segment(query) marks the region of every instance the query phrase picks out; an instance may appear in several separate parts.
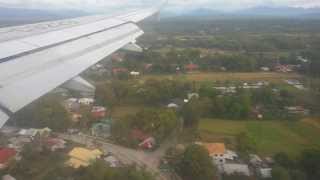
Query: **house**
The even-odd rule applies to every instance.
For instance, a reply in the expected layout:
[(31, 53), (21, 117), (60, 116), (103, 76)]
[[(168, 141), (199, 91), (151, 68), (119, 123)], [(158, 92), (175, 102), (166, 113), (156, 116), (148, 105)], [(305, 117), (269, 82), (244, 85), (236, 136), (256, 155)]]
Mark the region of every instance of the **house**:
[(257, 167), (262, 166), (263, 162), (263, 161), (258, 155), (254, 154), (250, 154), (249, 157), (249, 161), (252, 166)]
[(100, 158), (104, 154), (99, 150), (98, 149), (90, 150), (85, 148), (79, 147), (75, 147), (75, 148), (71, 150), (68, 154), (68, 156), (71, 158), (65, 163), (68, 165), (74, 168), (85, 167), (89, 166), (92, 162)]
[(285, 109), (289, 114), (302, 115), (308, 115), (310, 114), (310, 110), (308, 109), (303, 108), (305, 107), (299, 106), (292, 106), (288, 107), (285, 107)]
[(91, 112), (93, 118), (100, 119), (98, 118), (103, 118), (105, 117), (107, 113), (107, 109), (105, 107), (99, 106), (93, 106)]
[(191, 63), (189, 64), (184, 66), (184, 69), (189, 72), (195, 71), (199, 69), (199, 66), (195, 64)]
[(91, 132), (92, 136), (107, 138), (111, 136), (111, 134), (112, 120), (110, 119), (104, 119), (106, 120), (101, 120), (100, 122), (93, 124), (92, 129), (91, 127)]
[(18, 133), (18, 135), (25, 137), (27, 137), (33, 140), (37, 137), (42, 137), (40, 138), (48, 137), (51, 133), (52, 130), (51, 129), (46, 127), (47, 128), (40, 129), (36, 129), (32, 128), (28, 129), (21, 129)]
[(3, 169), (7, 167), (10, 161), (10, 160), (14, 159), (17, 153), (15, 149), (11, 148), (0, 148), (0, 169)]
[(79, 111), (80, 107), (80, 105), (78, 101), (78, 99), (74, 98), (70, 98), (66, 100), (65, 100), (63, 104), (66, 110), (70, 112), (75, 112)]
[(150, 137), (142, 131), (138, 129), (133, 129), (130, 134), (131, 134), (131, 136), (132, 138), (140, 141), (144, 141), (146, 139)]
[(78, 101), (79, 104), (80, 102), (80, 105), (84, 105), (88, 106), (93, 104), (95, 102), (93, 98), (80, 98)]
[(104, 159), (110, 167), (119, 167), (120, 165), (120, 161), (115, 157), (111, 155), (104, 158)]
[(272, 168), (259, 168), (257, 171), (257, 173), (261, 178), (266, 179), (272, 178)]
[(179, 106), (178, 105), (174, 103), (171, 103), (166, 106), (169, 108), (179, 108)]
[(7, 146), (10, 148), (11, 148), (15, 149), (17, 152), (21, 152), (25, 144), (31, 143), (32, 142), (30, 138), (28, 137), (20, 136), (16, 136), (18, 137), (13, 137), (9, 139), (9, 143), (11, 143)]
[(250, 176), (250, 172), (249, 168), (247, 164), (241, 164), (231, 163), (229, 164), (223, 164), (222, 166), (222, 170), (224, 174), (229, 175), (239, 174), (241, 175)]
[(111, 57), (111, 59), (112, 61), (121, 62), (124, 60), (125, 55), (126, 54), (122, 53), (118, 52), (120, 53), (114, 53)]
[(64, 139), (54, 138), (49, 138), (45, 140), (44, 139), (45, 146), (49, 149), (54, 152), (54, 151), (62, 149), (65, 149), (66, 147), (66, 141), (62, 140)]
[(268, 67), (261, 67), (261, 69), (260, 67), (261, 71), (265, 71), (266, 72), (270, 71), (270, 68)]
[(146, 139), (139, 144), (139, 147), (146, 149), (153, 149), (156, 143), (155, 139), (154, 137), (150, 137)]
[(3, 176), (2, 175), (2, 180), (15, 180), (17, 179), (12, 176), (8, 174)]
[(82, 118), (83, 117), (82, 114), (76, 113), (71, 113), (71, 120), (74, 122), (79, 122)]
[(197, 99), (200, 97), (198, 93), (189, 93), (188, 96), (188, 100), (190, 100), (194, 98)]
[(212, 157), (213, 161), (216, 165), (220, 165), (226, 163), (227, 160), (233, 160), (237, 158), (239, 156), (234, 152), (226, 149), (224, 143), (196, 143), (196, 144), (204, 146), (208, 151), (210, 156)]
[(128, 73), (128, 69), (124, 68), (113, 68), (112, 71), (113, 75), (117, 75), (123, 73)]
[(135, 76), (139, 76), (140, 74), (140, 72), (137, 72), (134, 71), (130, 72), (130, 75)]

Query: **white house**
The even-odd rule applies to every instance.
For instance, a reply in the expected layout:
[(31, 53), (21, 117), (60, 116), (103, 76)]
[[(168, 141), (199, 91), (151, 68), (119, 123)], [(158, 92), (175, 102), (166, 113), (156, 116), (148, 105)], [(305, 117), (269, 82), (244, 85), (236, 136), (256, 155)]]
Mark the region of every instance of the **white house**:
[(81, 98), (78, 100), (78, 104), (79, 103), (82, 105), (92, 105), (94, 103), (94, 99), (92, 98)]
[(222, 169), (224, 174), (225, 173), (227, 175), (239, 174), (247, 176), (250, 176), (250, 171), (248, 165), (244, 164), (223, 164)]
[(135, 76), (139, 76), (140, 74), (140, 72), (137, 72), (134, 71), (130, 72), (130, 75)]

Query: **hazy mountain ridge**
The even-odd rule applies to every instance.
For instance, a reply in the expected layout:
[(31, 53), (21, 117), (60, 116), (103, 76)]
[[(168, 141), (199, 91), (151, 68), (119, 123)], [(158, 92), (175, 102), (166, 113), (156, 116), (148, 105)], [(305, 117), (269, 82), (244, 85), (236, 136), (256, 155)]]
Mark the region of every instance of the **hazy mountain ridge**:
[[(175, 14), (177, 16), (201, 17), (218, 16), (231, 16), (244, 17), (248, 16), (267, 17), (287, 17), (316, 18), (320, 18), (320, 8), (311, 8), (307, 9), (303, 8), (285, 7), (252, 7), (254, 8), (249, 8), (240, 10), (227, 12), (223, 11), (216, 10), (208, 8), (201, 8), (197, 9), (187, 10), (183, 12), (179, 12), (179, 14)], [(171, 12), (170, 15), (173, 16), (174, 12)]]

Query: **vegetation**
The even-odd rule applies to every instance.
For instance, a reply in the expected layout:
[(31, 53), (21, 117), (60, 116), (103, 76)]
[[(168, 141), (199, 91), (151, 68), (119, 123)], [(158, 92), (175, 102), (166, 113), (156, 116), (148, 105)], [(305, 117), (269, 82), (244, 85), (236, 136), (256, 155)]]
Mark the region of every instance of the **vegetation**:
[[(315, 127), (314, 125), (304, 121), (293, 122), (281, 121), (233, 121), (221, 120), (205, 119), (200, 121), (199, 128), (201, 140), (211, 142), (224, 141), (231, 147), (244, 151), (255, 152), (262, 155), (272, 155), (281, 152), (286, 152), (291, 157), (297, 157), (304, 149), (313, 148), (320, 148), (320, 143), (313, 138), (319, 136), (319, 128)], [(239, 140), (238, 141), (239, 136), (241, 144), (238, 144)]]
[(208, 153), (206, 149), (205, 150), (202, 146), (196, 145), (190, 145), (185, 151), (182, 156), (179, 163), (177, 165), (177, 171), (181, 177), (185, 180), (201, 179), (202, 180), (210, 180), (215, 179), (215, 168), (213, 165), (211, 158)]
[(25, 127), (41, 128), (48, 127), (56, 131), (63, 131), (65, 130), (72, 125), (67, 112), (63, 106), (62, 106), (61, 102), (58, 98), (53, 95), (51, 96), (47, 96), (42, 98), (30, 105), (25, 108), (19, 112), (15, 114), (13, 118), (13, 122), (20, 126)]

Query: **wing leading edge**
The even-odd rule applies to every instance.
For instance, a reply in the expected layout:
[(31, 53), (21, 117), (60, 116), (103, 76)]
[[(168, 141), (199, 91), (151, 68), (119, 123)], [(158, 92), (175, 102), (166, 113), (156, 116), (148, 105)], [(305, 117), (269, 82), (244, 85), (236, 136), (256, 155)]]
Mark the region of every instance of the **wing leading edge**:
[(144, 32), (135, 24), (138, 22), (156, 13), (159, 9), (146, 9), (144, 10), (136, 10), (131, 12), (113, 16), (98, 16), (84, 17), (75, 19), (58, 21), (21, 26), (5, 28), (0, 29), (0, 127), (2, 127), (11, 115), (30, 103), (69, 80), (75, 77), (88, 68), (127, 44), (135, 41)]

